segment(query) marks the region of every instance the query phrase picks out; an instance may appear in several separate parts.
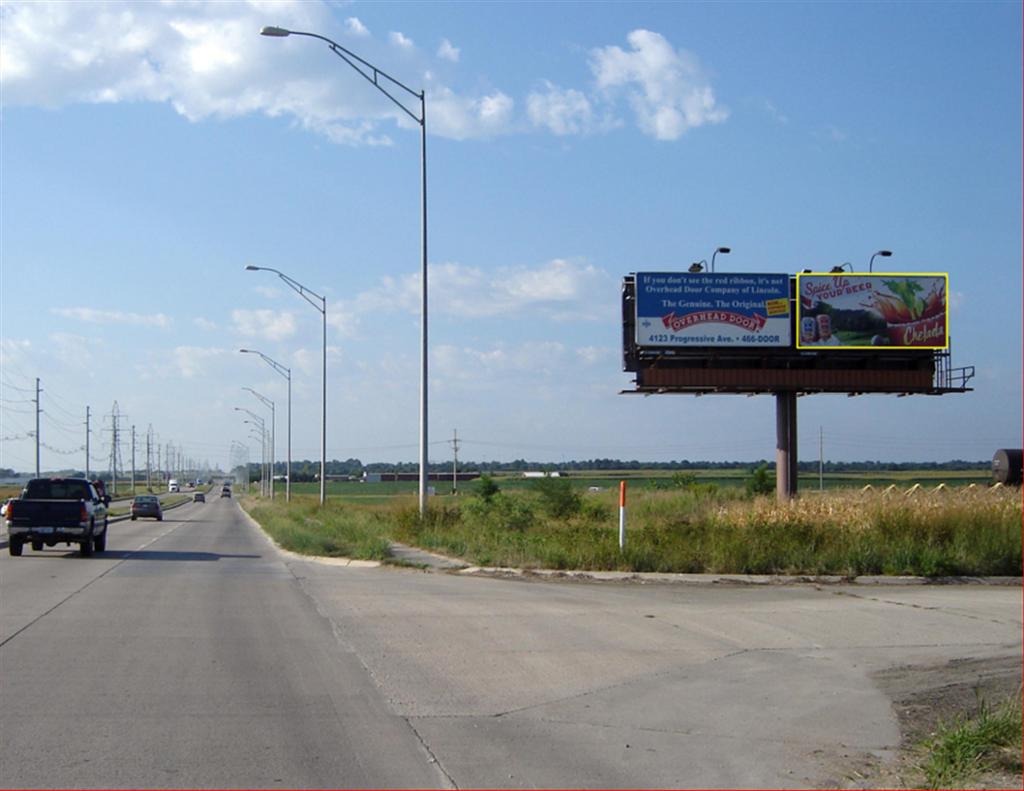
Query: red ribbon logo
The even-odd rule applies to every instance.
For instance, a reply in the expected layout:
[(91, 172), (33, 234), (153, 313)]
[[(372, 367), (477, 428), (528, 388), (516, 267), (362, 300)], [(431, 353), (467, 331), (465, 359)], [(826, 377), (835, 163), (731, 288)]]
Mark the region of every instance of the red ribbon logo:
[(726, 311), (700, 311), (678, 316), (673, 312), (662, 318), (664, 326), (675, 332), (701, 323), (720, 323), (734, 325), (753, 332), (761, 332), (766, 322), (766, 317), (756, 313), (750, 316), (738, 313)]

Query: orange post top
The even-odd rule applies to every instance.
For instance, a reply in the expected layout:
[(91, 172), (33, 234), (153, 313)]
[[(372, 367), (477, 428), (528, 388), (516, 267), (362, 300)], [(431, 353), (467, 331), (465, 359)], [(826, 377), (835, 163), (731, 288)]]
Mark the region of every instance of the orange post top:
[(620, 508), (625, 507), (626, 503), (626, 481), (622, 480), (620, 483), (620, 493), (619, 504)]

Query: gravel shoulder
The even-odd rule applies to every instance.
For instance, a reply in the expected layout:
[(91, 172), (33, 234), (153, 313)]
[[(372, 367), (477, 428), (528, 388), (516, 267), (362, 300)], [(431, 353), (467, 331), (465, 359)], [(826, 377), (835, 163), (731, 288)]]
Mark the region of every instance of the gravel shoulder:
[[(974, 716), (982, 702), (994, 704), (1021, 692), (1022, 680), (1022, 663), (1019, 655), (987, 658), (973, 658), (926, 665), (902, 665), (874, 673), (872, 679), (891, 700), (902, 735), (901, 752), (896, 762), (890, 766), (867, 765), (843, 786), (857, 788), (919, 788), (923, 777), (916, 766), (921, 757), (920, 744), (932, 734), (941, 722), (950, 722), (960, 716)], [(1024, 778), (1021, 773), (993, 772), (973, 780), (970, 787), (989, 789), (1019, 789), (1024, 787)]]

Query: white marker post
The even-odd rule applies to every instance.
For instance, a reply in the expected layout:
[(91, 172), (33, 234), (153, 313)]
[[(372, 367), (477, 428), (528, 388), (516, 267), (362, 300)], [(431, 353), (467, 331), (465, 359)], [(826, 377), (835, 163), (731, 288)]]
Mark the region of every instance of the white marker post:
[(619, 512), (619, 543), (620, 551), (624, 551), (626, 534), (626, 480), (621, 480), (620, 485)]

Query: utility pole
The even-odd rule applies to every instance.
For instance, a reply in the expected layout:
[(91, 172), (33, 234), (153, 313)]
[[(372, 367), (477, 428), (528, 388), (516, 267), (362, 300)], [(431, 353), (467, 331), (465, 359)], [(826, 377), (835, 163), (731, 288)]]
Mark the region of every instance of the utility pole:
[(90, 408), (87, 404), (86, 409), (86, 414), (85, 425), (86, 429), (85, 446), (85, 457), (86, 461), (85, 466), (85, 474), (87, 479), (90, 479)]
[(135, 491), (135, 426), (133, 423), (131, 426), (131, 492), (134, 497)]
[(40, 395), (41, 391), (40, 386), (40, 380), (37, 376), (36, 381), (36, 393), (34, 401), (36, 409), (35, 414), (36, 421), (35, 426), (35, 474), (38, 479), (41, 476), (40, 467)]
[(146, 437), (146, 461), (147, 483), (147, 490), (152, 492), (151, 471), (151, 452), (152, 430), (152, 425), (149, 424)]
[(819, 425), (819, 490), (823, 492), (823, 427)]
[(450, 442), (453, 449), (453, 468), (452, 491), (452, 495), (457, 495), (457, 463), (459, 444), (457, 436), (457, 429), (453, 429), (453, 438)]

